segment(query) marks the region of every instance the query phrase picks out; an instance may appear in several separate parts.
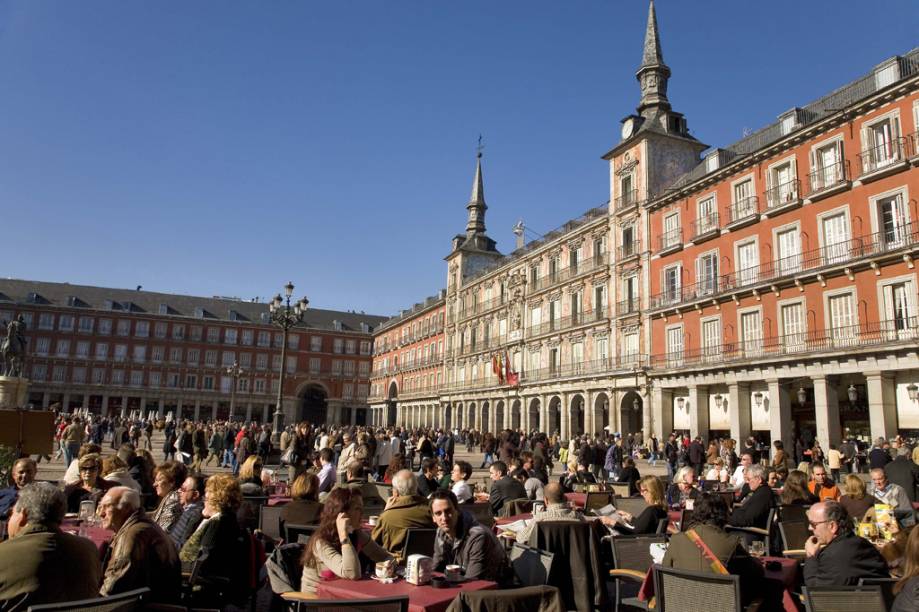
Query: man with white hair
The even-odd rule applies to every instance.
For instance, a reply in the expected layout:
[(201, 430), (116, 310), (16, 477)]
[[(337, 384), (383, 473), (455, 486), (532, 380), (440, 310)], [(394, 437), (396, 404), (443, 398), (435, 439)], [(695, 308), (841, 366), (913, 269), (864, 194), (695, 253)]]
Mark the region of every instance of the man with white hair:
[(171, 538), (153, 521), (144, 513), (138, 493), (127, 487), (114, 487), (107, 492), (100, 502), (98, 511), (104, 527), (116, 532), (103, 564), (104, 572), (101, 595), (106, 596), (146, 587), (150, 588), (150, 602), (168, 603), (177, 599), (181, 584), (181, 567), (176, 548)]
[(398, 559), (401, 559), (408, 528), (434, 528), (430, 507), (425, 497), (418, 494), (418, 483), (415, 475), (408, 468), (397, 472), (393, 478), (393, 491), (371, 534), (372, 539)]
[(769, 512), (773, 505), (773, 492), (766, 483), (765, 467), (760, 464), (753, 464), (746, 468), (745, 473), (746, 483), (749, 487), (751, 493), (745, 497), (740, 506), (735, 507), (729, 519), (729, 525), (743, 527), (755, 527), (763, 529), (767, 527)]
[[(32, 483), (23, 487), (13, 508), (8, 525), (10, 539), (0, 544), (0, 610), (24, 610), (33, 605), (79, 600), (96, 597), (101, 579), (101, 568), (98, 550), (90, 540), (61, 532), (60, 527), (66, 508), (66, 501), (62, 492), (51, 483)], [(79, 578), (73, 572), (73, 568), (79, 568)]]

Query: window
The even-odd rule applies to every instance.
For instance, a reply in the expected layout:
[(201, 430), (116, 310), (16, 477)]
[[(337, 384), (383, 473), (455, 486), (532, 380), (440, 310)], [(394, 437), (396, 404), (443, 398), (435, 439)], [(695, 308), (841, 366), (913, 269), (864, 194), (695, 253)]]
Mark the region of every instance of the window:
[(259, 331), (258, 336), (257, 345), (260, 347), (266, 347), (270, 346), (271, 336), (270, 332), (266, 331)]
[(167, 334), (167, 324), (164, 322), (156, 322), (154, 329), (154, 334), (156, 338), (161, 339), (165, 338)]
[(353, 383), (344, 383), (342, 390), (342, 399), (351, 399), (353, 394)]
[(299, 341), (300, 337), (299, 334), (288, 334), (288, 347), (293, 350), (299, 350)]
[(236, 355), (235, 351), (223, 351), (221, 356), (221, 360), (222, 366), (227, 367), (232, 366), (236, 361)]
[(114, 360), (117, 362), (122, 362), (127, 360), (128, 349), (127, 345), (121, 344), (116, 344), (114, 350)]
[(34, 364), (31, 369), (30, 377), (34, 380), (39, 381), (44, 381), (47, 376), (47, 366), (44, 364)]
[(849, 245), (850, 235), (846, 212), (841, 212), (823, 217), (821, 225), (823, 237), (824, 263), (828, 264), (844, 262), (849, 259)]
[(892, 249), (904, 246), (911, 239), (909, 223), (908, 208), (905, 204), (903, 192), (892, 196), (880, 198), (877, 202), (877, 216), (883, 248)]
[(360, 377), (364, 378), (369, 375), (369, 369), (370, 363), (366, 361), (361, 361), (363, 362), (359, 362), (359, 366), (358, 368)]
[(68, 357), (70, 352), (70, 340), (57, 340), (57, 347), (56, 356), (61, 357)]
[(46, 337), (40, 337), (36, 339), (35, 350), (36, 354), (41, 355), (48, 355), (50, 348), (50, 339)]
[(697, 279), (698, 295), (710, 295), (718, 291), (718, 256), (717, 252), (711, 252), (700, 256), (697, 260), (697, 271), (696, 269)]
[(148, 386), (153, 387), (160, 387), (160, 382), (161, 376), (160, 372), (150, 372), (148, 378)]
[(116, 370), (112, 370), (111, 379), (112, 384), (116, 385), (120, 385), (124, 384), (124, 371), (119, 369), (114, 369)]
[(237, 386), (237, 391), (245, 393), (249, 391), (249, 379), (245, 378), (239, 378)]
[(279, 332), (274, 334), (274, 347), (277, 348), (281, 348), (283, 344), (284, 340), (284, 334), (281, 332)]
[(135, 345), (133, 349), (133, 360), (136, 362), (144, 362), (146, 359), (146, 345)]
[(281, 369), (281, 356), (278, 354), (273, 354), (271, 360), (271, 367), (272, 371), (279, 372)]
[(210, 367), (214, 367), (217, 365), (217, 361), (218, 355), (216, 350), (206, 350), (205, 353), (205, 366)]
[(737, 282), (741, 286), (757, 283), (759, 270), (758, 250), (756, 241), (749, 241), (737, 246)]
[(47, 330), (53, 329), (54, 325), (54, 315), (50, 313), (40, 313), (38, 323), (38, 329)]
[(718, 228), (718, 218), (716, 205), (714, 196), (710, 196), (699, 201), (698, 205), (696, 230), (694, 233), (695, 236), (705, 234)]
[(636, 274), (623, 279), (622, 293), (622, 309), (618, 314), (634, 313), (638, 311), (638, 278)]
[(782, 275), (795, 273), (801, 270), (801, 255), (800, 248), (799, 231), (797, 227), (781, 230), (776, 233), (776, 252), (777, 256), (776, 267), (777, 274)]
[(310, 350), (314, 352), (322, 352), (322, 336), (310, 336)]
[(172, 363), (180, 363), (182, 360), (182, 349), (177, 347), (171, 347), (170, 350), (170, 354), (169, 361)]
[(106, 378), (106, 370), (103, 368), (93, 368), (92, 373), (92, 384), (100, 385), (105, 384)]
[(128, 320), (122, 320), (117, 320), (117, 326), (116, 331), (117, 335), (122, 336), (126, 336), (130, 335), (131, 322)]
[(72, 382), (75, 383), (82, 384), (86, 382), (86, 367), (74, 367), (72, 371)]
[(112, 319), (100, 319), (99, 322), (98, 333), (101, 335), (110, 335), (112, 328)]
[(911, 298), (914, 293), (912, 281), (906, 281), (889, 284), (883, 287), (884, 303), (884, 309), (885, 329), (892, 339), (914, 338), (917, 326), (915, 307)]
[(806, 330), (803, 304), (800, 301), (795, 303), (782, 305), (780, 309), (781, 311), (782, 335), (781, 340), (783, 350), (787, 352), (795, 352), (804, 350), (806, 341)]
[(348, 339), (345, 344), (345, 354), (356, 354), (356, 341), (352, 339)]
[(215, 381), (213, 376), (203, 376), (203, 381), (202, 388), (205, 390), (214, 390), (214, 385)]
[(332, 371), (331, 369), (333, 375), (341, 375), (342, 371), (342, 360), (332, 360)]
[(23, 312), (21, 313), (20, 313), (24, 320), (27, 329), (32, 328), (33, 314), (29, 312)]
[(288, 374), (292, 374), (296, 372), (297, 366), (297, 356), (286, 356), (286, 370)]
[(815, 148), (811, 152), (811, 163), (812, 171), (810, 177), (810, 192), (815, 192), (832, 187), (846, 180), (844, 162), (842, 138)]
[(90, 351), (90, 341), (79, 341), (76, 345), (76, 357), (84, 359), (89, 357)]
[(187, 349), (186, 360), (189, 365), (197, 366), (199, 362), (200, 356), (200, 349)]
[(66, 366), (54, 366), (52, 376), (52, 382), (65, 382), (66, 378)]
[(268, 366), (268, 354), (256, 354), (256, 369), (261, 370), (266, 370)]
[(251, 367), (251, 354), (243, 352), (239, 356), (239, 365), (246, 369)]
[(794, 160), (790, 160), (772, 167), (766, 172), (766, 199), (768, 208), (774, 208), (782, 206), (798, 200), (798, 183), (796, 179)]
[(355, 372), (355, 362), (351, 360), (344, 361), (344, 373), (346, 376), (353, 377)]
[(97, 343), (95, 347), (95, 360), (106, 360), (108, 357), (108, 351), (109, 345), (106, 343)]
[(681, 301), (682, 297), (681, 292), (681, 269), (680, 265), (674, 265), (664, 269), (662, 273), (663, 277), (662, 282), (663, 304), (670, 304)]
[(837, 346), (847, 346), (853, 344), (856, 337), (856, 316), (854, 308), (854, 300), (851, 292), (839, 295), (831, 296), (828, 300), (828, 305), (830, 325), (832, 332), (830, 335), (834, 340)]
[(254, 391), (257, 393), (265, 393), (266, 389), (266, 381), (263, 379), (254, 379)]
[(720, 361), (722, 355), (721, 322), (720, 318), (703, 320), (701, 324), (702, 351), (703, 359), (710, 362), (715, 361)]
[(145, 321), (137, 321), (135, 328), (135, 336), (138, 337), (144, 338), (148, 337), (149, 333), (149, 322)]
[(741, 337), (743, 353), (745, 357), (757, 356), (761, 354), (763, 346), (763, 337), (761, 311), (757, 310), (740, 314), (740, 319)]
[(219, 342), (220, 338), (220, 328), (214, 327), (207, 327), (207, 343), (215, 343)]
[(197, 389), (197, 375), (190, 374), (186, 376), (185, 384), (185, 388), (190, 389)]
[(682, 325), (672, 326), (666, 329), (666, 345), (668, 365), (673, 366), (681, 365), (683, 361), (683, 332)]
[(609, 358), (608, 339), (609, 338), (604, 337), (595, 339), (594, 356), (595, 360), (604, 362)]
[(229, 376), (223, 376), (220, 380), (220, 388), (221, 392), (227, 394), (231, 393), (233, 385), (233, 378)]
[(360, 341), (360, 355), (369, 355), (371, 351), (371, 341)]
[(174, 324), (172, 328), (172, 338), (175, 340), (183, 340), (185, 335), (185, 325)]
[(58, 329), (61, 331), (69, 332), (73, 331), (74, 327), (74, 316), (67, 314), (63, 314), (59, 316)]
[(757, 214), (757, 202), (754, 193), (753, 179), (747, 179), (733, 185), (733, 204), (732, 208), (731, 221), (735, 221), (749, 217)]
[(253, 330), (249, 329), (243, 329), (241, 336), (241, 344), (247, 346), (251, 346), (253, 343)]
[(340, 354), (343, 352), (343, 348), (344, 344), (343, 339), (339, 338), (335, 338), (333, 342), (333, 352), (336, 354)]
[(621, 358), (623, 364), (630, 364), (637, 360), (638, 354), (639, 353), (638, 346), (639, 337), (637, 333), (631, 332), (622, 334)]
[(680, 226), (680, 219), (678, 211), (665, 216), (663, 223), (663, 234), (661, 238), (661, 248), (666, 249), (681, 244), (682, 240), (682, 234)]
[(196, 325), (190, 327), (189, 332), (189, 336), (190, 340), (197, 342), (201, 341), (203, 332), (203, 327)]
[(321, 362), (320, 358), (310, 358), (309, 363), (309, 370), (311, 375), (316, 375), (320, 374)]
[(151, 353), (151, 361), (158, 363), (163, 361), (165, 351), (165, 347), (161, 346), (153, 346)]
[(226, 344), (235, 345), (237, 342), (238, 334), (238, 330), (227, 328), (224, 333), (224, 343)]
[(862, 173), (867, 173), (887, 166), (901, 159), (903, 152), (900, 146), (899, 116), (888, 116), (867, 126), (862, 129), (862, 153), (860, 157), (862, 164)]

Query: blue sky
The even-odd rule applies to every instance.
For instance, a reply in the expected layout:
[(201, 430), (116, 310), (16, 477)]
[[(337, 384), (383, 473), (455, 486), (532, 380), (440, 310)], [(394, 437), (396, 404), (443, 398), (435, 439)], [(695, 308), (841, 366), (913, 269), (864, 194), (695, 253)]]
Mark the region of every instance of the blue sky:
[[(619, 120), (634, 110), (647, 4), (645, 0), (548, 2), (539, 0), (182, 2), (20, 0), (0, 2), (0, 209), (4, 240), (2, 276), (205, 295), (272, 296), (288, 279), (318, 307), (391, 314), (444, 287), (450, 238), (464, 229), (478, 134), (483, 133), (488, 231), (503, 252), (513, 249), (512, 225), (520, 218), (536, 233), (546, 232), (608, 199), (608, 170), (600, 157), (618, 141)], [(857, 77), (885, 59), (919, 45), (919, 6), (914, 0), (771, 2), (660, 0), (656, 3), (665, 60), (672, 69), (669, 98), (699, 140), (720, 147)]]

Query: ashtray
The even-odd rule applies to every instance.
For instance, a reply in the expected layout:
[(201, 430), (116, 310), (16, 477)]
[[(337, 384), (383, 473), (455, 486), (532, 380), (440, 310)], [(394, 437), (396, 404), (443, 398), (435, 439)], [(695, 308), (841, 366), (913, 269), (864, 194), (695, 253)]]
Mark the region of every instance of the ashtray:
[(431, 580), (431, 586), (435, 588), (445, 588), (450, 585), (444, 577), (433, 576)]

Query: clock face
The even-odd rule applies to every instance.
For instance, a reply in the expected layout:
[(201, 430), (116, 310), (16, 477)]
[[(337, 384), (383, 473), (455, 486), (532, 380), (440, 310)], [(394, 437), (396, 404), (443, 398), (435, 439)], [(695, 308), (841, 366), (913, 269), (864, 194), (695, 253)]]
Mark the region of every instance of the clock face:
[(630, 118), (623, 122), (621, 131), (621, 135), (623, 139), (629, 138), (632, 134), (634, 130), (634, 119)]

